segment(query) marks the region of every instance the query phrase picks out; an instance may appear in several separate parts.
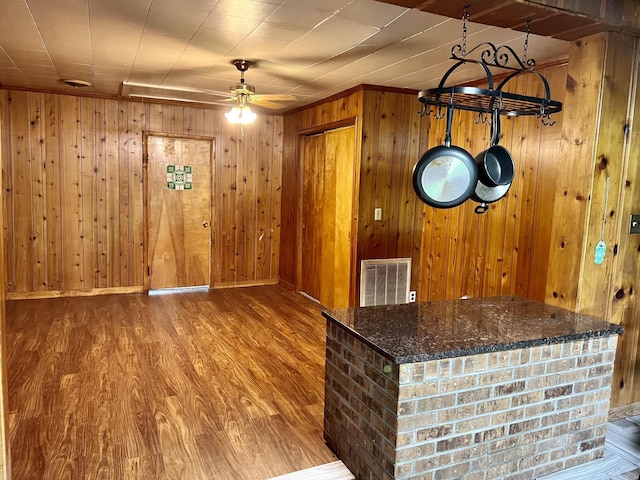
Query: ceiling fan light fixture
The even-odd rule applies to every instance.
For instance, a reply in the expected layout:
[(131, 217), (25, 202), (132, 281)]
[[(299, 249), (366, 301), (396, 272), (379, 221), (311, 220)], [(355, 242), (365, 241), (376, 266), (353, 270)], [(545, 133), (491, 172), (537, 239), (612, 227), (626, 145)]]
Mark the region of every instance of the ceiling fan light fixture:
[(242, 125), (251, 123), (255, 120), (257, 116), (255, 112), (252, 112), (249, 106), (243, 105), (245, 106), (237, 106), (233, 107), (230, 111), (225, 113), (225, 115), (228, 121), (233, 124), (242, 124)]

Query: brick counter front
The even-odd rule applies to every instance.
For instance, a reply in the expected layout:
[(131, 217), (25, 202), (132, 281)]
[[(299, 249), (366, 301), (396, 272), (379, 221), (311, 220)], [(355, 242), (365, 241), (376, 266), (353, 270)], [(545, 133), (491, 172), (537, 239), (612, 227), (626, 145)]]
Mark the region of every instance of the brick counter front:
[[(327, 443), (359, 480), (414, 479), (531, 479), (601, 457), (603, 453), (612, 374), (617, 337), (622, 328), (586, 317), (514, 297), (503, 299), (486, 299), (354, 309), (324, 312), (328, 320), (324, 434)], [(520, 314), (520, 321), (510, 317)]]

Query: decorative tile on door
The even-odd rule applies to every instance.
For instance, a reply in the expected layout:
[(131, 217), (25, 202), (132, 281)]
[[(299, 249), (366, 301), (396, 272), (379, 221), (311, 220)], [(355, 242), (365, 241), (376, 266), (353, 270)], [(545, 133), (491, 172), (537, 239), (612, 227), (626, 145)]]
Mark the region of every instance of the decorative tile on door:
[(191, 190), (193, 186), (192, 181), (192, 167), (188, 165), (167, 165), (167, 189), (174, 190)]

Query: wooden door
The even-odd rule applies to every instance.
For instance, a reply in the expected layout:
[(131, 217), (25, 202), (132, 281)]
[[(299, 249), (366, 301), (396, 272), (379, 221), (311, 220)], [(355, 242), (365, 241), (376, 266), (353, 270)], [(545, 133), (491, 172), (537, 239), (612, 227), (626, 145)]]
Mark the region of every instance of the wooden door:
[(302, 251), (300, 287), (302, 291), (319, 300), (321, 304), (329, 308), (344, 307), (349, 306), (350, 292), (354, 276), (352, 270), (352, 242), (356, 238), (352, 233), (354, 221), (353, 209), (355, 152), (355, 126), (350, 126), (321, 133), (316, 135), (303, 137), (302, 144), (303, 169), (302, 206)]
[(147, 170), (148, 186), (147, 194), (149, 289), (155, 289), (210, 285), (211, 229), (211, 162), (213, 145), (211, 140), (164, 136), (147, 136), (148, 166)]

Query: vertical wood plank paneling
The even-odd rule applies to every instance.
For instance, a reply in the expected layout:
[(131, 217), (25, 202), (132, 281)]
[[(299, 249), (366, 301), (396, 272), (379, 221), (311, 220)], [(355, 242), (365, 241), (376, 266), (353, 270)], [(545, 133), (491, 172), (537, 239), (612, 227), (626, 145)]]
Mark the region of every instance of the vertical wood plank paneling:
[[(532, 257), (530, 273), (526, 281), (528, 285), (528, 298), (544, 302), (545, 295), (547, 272), (550, 267), (549, 256), (552, 224), (549, 220), (549, 212), (553, 212), (556, 195), (556, 183), (560, 173), (565, 171), (557, 160), (558, 156), (557, 151), (562, 136), (563, 112), (553, 116), (553, 120), (557, 123), (551, 128), (541, 128), (540, 151), (540, 156), (537, 187), (532, 246)], [(553, 95), (560, 101), (564, 102), (565, 88), (567, 76), (566, 67), (549, 69), (545, 72)], [(516, 288), (516, 293), (523, 295)], [(523, 284), (523, 280), (516, 283)], [(521, 275), (520, 269), (517, 276)]]
[[(241, 142), (237, 137), (226, 133), (223, 142), (220, 176), (221, 208), (218, 213), (218, 226), (221, 234), (220, 265), (220, 273), (219, 282), (224, 283), (231, 283), (236, 282), (236, 251), (239, 255), (243, 248), (237, 236), (237, 215), (242, 206), (237, 200), (237, 182), (238, 160), (241, 156)], [(223, 212), (233, 212), (233, 215), (223, 215)]]
[(41, 94), (30, 94), (29, 98), (31, 157), (32, 166), (33, 228), (32, 245), (33, 249), (34, 287), (36, 291), (46, 290), (46, 241), (44, 220), (45, 216), (45, 204), (46, 198), (45, 193), (46, 177), (42, 120), (43, 98)]
[(95, 149), (95, 157), (94, 161), (95, 167), (96, 202), (95, 231), (96, 264), (97, 268), (96, 277), (96, 286), (99, 288), (107, 288), (109, 284), (108, 281), (108, 239), (109, 223), (107, 215), (107, 130), (106, 126), (107, 116), (107, 104), (115, 102), (110, 100), (96, 100), (95, 115), (95, 136), (96, 140)]
[(10, 153), (12, 161), (11, 178), (14, 209), (14, 216), (11, 226), (14, 261), (14, 275), (15, 289), (19, 291), (30, 290), (34, 289), (33, 264), (33, 250), (31, 242), (32, 234), (32, 206), (31, 163), (29, 92), (14, 92), (11, 98), (11, 102), (17, 102), (23, 105), (23, 109), (11, 111), (10, 130), (12, 134)]
[(119, 173), (120, 157), (120, 106), (118, 101), (107, 101), (105, 115), (106, 139), (106, 164), (105, 168), (106, 182), (106, 192), (105, 196), (106, 206), (106, 218), (109, 228), (106, 235), (107, 239), (107, 286), (122, 287), (121, 274), (120, 249), (120, 234), (121, 230), (120, 217), (120, 198), (119, 183), (120, 177)]
[[(637, 384), (640, 379), (635, 376), (638, 365), (638, 333), (640, 328), (637, 316), (637, 300), (634, 295), (638, 276), (638, 241), (628, 233), (629, 215), (637, 211), (638, 194), (637, 157), (631, 154), (638, 151), (634, 135), (630, 135), (638, 125), (637, 96), (638, 57), (637, 39), (629, 36), (609, 33), (607, 51), (603, 74), (602, 117), (596, 149), (596, 160), (594, 169), (591, 211), (586, 232), (586, 249), (580, 288), (579, 306), (581, 310), (610, 320), (625, 327), (625, 333), (619, 337), (612, 388), (613, 405), (625, 404), (639, 398)], [(593, 258), (595, 243), (601, 238), (602, 212), (606, 212), (605, 238), (607, 246), (607, 254), (602, 265), (594, 265)], [(610, 178), (609, 203), (604, 211), (604, 199), (606, 195), (606, 175)], [(635, 52), (635, 61), (630, 61), (629, 52)]]
[(130, 232), (128, 222), (130, 211), (129, 205), (130, 197), (130, 181), (128, 164), (129, 156), (129, 143), (133, 141), (132, 133), (129, 129), (129, 114), (128, 112), (129, 102), (119, 102), (118, 114), (119, 136), (119, 145), (117, 175), (118, 179), (118, 188), (117, 193), (119, 197), (118, 202), (117, 222), (120, 224), (120, 230), (118, 252), (118, 258), (113, 261), (118, 261), (120, 265), (120, 285), (128, 285), (130, 272), (129, 244), (130, 240), (129, 238)]
[(377, 122), (381, 114), (381, 96), (379, 92), (365, 91), (363, 105), (361, 157), (360, 184), (360, 192), (368, 192), (369, 202), (360, 201), (358, 220), (358, 262), (363, 259), (376, 258), (377, 246), (375, 240), (374, 212), (372, 210), (375, 206), (375, 198), (377, 182), (376, 177), (377, 169), (379, 127)]
[[(396, 134), (395, 129), (396, 97), (394, 93), (383, 92), (379, 94), (380, 109), (379, 117), (374, 119), (377, 125), (373, 130), (378, 132), (377, 140), (373, 154), (375, 163), (373, 197), (367, 199), (372, 201), (362, 201), (360, 205), (360, 211), (362, 215), (371, 218), (373, 217), (373, 209), (382, 208), (382, 220), (373, 222), (373, 233), (371, 249), (368, 253), (374, 258), (389, 258), (389, 252), (390, 222), (392, 214), (391, 202), (392, 198), (392, 191), (393, 150)], [(366, 193), (367, 189), (361, 189), (361, 194)]]
[[(274, 124), (272, 146), (273, 155), (270, 174), (271, 181), (269, 183), (270, 187), (269, 196), (271, 200), (271, 218), (269, 224), (271, 240), (268, 245), (269, 251), (269, 274), (267, 278), (274, 278), (278, 276), (278, 269), (281, 254), (280, 249), (282, 198), (282, 186), (283, 150), (284, 146), (283, 141), (283, 118), (278, 116), (273, 118)], [(287, 252), (287, 255), (293, 257), (292, 252)]]
[[(3, 246), (3, 251), (7, 258), (15, 258), (13, 247), (13, 229), (9, 227), (13, 220), (13, 186), (11, 181), (12, 175), (12, 166), (10, 146), (12, 138), (10, 131), (10, 108), (9, 110), (11, 96), (9, 90), (0, 90), (0, 125), (2, 136), (0, 143), (0, 150), (2, 162), (1, 168), (2, 172), (2, 195), (4, 198), (4, 208), (2, 213), (3, 223), (3, 238), (2, 242)], [(2, 273), (2, 277), (5, 283), (7, 293), (15, 290), (15, 262), (6, 262)]]
[(602, 69), (606, 48), (606, 34), (600, 34), (571, 44), (562, 127), (563, 137), (559, 150), (565, 171), (571, 171), (570, 175), (558, 176), (557, 190), (561, 194), (555, 199), (553, 217), (562, 218), (563, 222), (553, 222), (552, 229), (549, 262), (553, 265), (561, 265), (564, 267), (549, 269), (547, 276), (545, 302), (573, 310), (577, 307), (578, 285), (583, 248), (583, 236), (575, 232), (585, 232), (585, 218), (591, 183), (597, 126), (598, 102), (602, 77)]
[(270, 230), (272, 213), (271, 211), (272, 203), (266, 200), (271, 196), (270, 187), (272, 176), (273, 152), (272, 148), (274, 128), (270, 121), (258, 131), (256, 152), (263, 152), (256, 159), (257, 172), (255, 185), (256, 191), (254, 204), (256, 205), (254, 234), (255, 252), (255, 276), (263, 278), (269, 278), (271, 235)]
[[(296, 246), (301, 239), (301, 228), (299, 216), (303, 213), (299, 208), (302, 196), (301, 188), (300, 151), (299, 131), (307, 131), (322, 127), (328, 123), (337, 122), (356, 117), (357, 141), (357, 150), (367, 147), (371, 132), (362, 133), (363, 123), (362, 101), (363, 89), (347, 93), (344, 97), (328, 100), (322, 104), (314, 105), (286, 114), (284, 118), (282, 146), (282, 190), (281, 195), (282, 203), (280, 237), (279, 271), (281, 281), (300, 289), (299, 280), (301, 276), (301, 254)], [(358, 213), (354, 222), (365, 221)], [(363, 154), (357, 161), (366, 163), (366, 158)], [(363, 180), (356, 184), (356, 190), (362, 186)], [(361, 166), (360, 170), (364, 172), (367, 166)], [(352, 240), (352, 244), (359, 245), (358, 241)], [(352, 262), (356, 262), (355, 254)], [(362, 228), (357, 229), (362, 233)], [(373, 218), (373, 210), (370, 217)], [(349, 269), (355, 269), (354, 265)]]
[[(6, 291), (3, 285), (0, 289), (0, 450), (0, 478), (7, 479), (12, 479), (11, 451), (9, 425), (8, 380), (8, 360), (6, 318)], [(5, 148), (5, 131), (8, 126), (6, 111), (2, 102), (6, 100), (7, 96), (0, 92), (0, 161), (4, 162), (8, 152)], [(5, 277), (5, 260), (4, 243), (0, 243), (0, 279)], [(6, 211), (5, 200), (8, 196), (5, 189), (0, 197), (0, 212)], [(0, 219), (0, 232), (5, 232), (4, 215)], [(0, 171), (0, 185), (4, 186), (3, 167)]]
[(243, 137), (243, 169), (242, 176), (238, 179), (238, 183), (241, 187), (237, 194), (241, 196), (242, 207), (241, 216), (239, 222), (243, 248), (242, 254), (235, 257), (238, 261), (236, 270), (240, 272), (240, 281), (247, 281), (253, 278), (255, 270), (256, 240), (256, 199), (257, 183), (256, 179), (257, 147), (257, 137), (259, 137), (262, 129), (262, 123), (258, 124), (255, 123), (250, 126), (254, 129), (254, 135)]
[[(82, 232), (82, 212), (83, 202), (82, 193), (81, 156), (80, 97), (60, 96), (60, 149), (61, 183), (62, 238), (63, 244), (62, 252), (63, 256), (63, 288), (69, 290), (82, 289), (84, 274)], [(27, 289), (23, 291), (31, 291)]]
[[(603, 318), (609, 318), (612, 303), (617, 301), (619, 286), (612, 291), (611, 278), (614, 266), (613, 245), (619, 237), (618, 231), (625, 231), (627, 226), (627, 218), (621, 218), (618, 207), (622, 201), (621, 196), (615, 194), (623, 190), (626, 167), (624, 157), (626, 146), (626, 132), (630, 120), (628, 112), (632, 78), (632, 73), (636, 73), (634, 62), (630, 61), (630, 54), (634, 49), (634, 37), (610, 33), (608, 37), (603, 76), (601, 108), (597, 140), (595, 147), (595, 161), (592, 165), (592, 188), (590, 193), (591, 201), (588, 208), (584, 257), (580, 275), (580, 283), (578, 307), (580, 311)], [(608, 249), (604, 262), (600, 265), (595, 265), (594, 258), (595, 245), (601, 240), (603, 224), (603, 214), (606, 215), (605, 238)], [(609, 197), (605, 208), (606, 186), (607, 176), (610, 182)], [(620, 226), (617, 232), (616, 225)]]
[(95, 143), (96, 136), (95, 127), (95, 100), (91, 98), (81, 98), (80, 103), (81, 155), (80, 163), (81, 167), (82, 215), (82, 244), (83, 256), (82, 260), (84, 272), (82, 288), (97, 288), (98, 257), (95, 244), (96, 240), (95, 223), (97, 216), (97, 191), (95, 165), (96, 160)]
[(144, 204), (143, 193), (143, 150), (142, 127), (144, 120), (142, 104), (135, 102), (129, 102), (128, 106), (127, 129), (129, 133), (127, 164), (129, 179), (129, 214), (127, 218), (129, 233), (128, 257), (130, 266), (129, 271), (128, 285), (142, 285), (144, 272), (143, 263), (144, 237), (143, 230), (144, 226), (143, 217)]
[[(506, 197), (492, 204), (485, 215), (477, 215), (472, 211), (477, 204), (472, 200), (450, 210), (439, 210), (426, 206), (422, 232), (422, 246), (419, 281), (421, 300), (452, 299), (463, 295), (484, 296), (513, 294), (518, 286), (520, 295), (528, 296), (529, 274), (527, 264), (531, 259), (533, 248), (545, 255), (545, 245), (535, 245), (536, 240), (549, 241), (544, 228), (550, 228), (548, 205), (553, 205), (554, 185), (545, 190), (545, 198), (541, 199), (538, 193), (541, 178), (548, 184), (551, 167), (544, 169), (542, 178), (540, 164), (557, 164), (557, 152), (552, 148), (544, 151), (540, 149), (542, 138), (555, 138), (547, 132), (561, 127), (541, 127), (538, 118), (502, 119), (502, 137), (499, 143), (512, 153), (516, 168), (516, 176)], [(466, 112), (455, 112), (452, 136), (454, 145), (461, 146), (475, 156), (490, 146), (490, 126), (476, 123), (477, 115)], [(444, 121), (431, 121), (430, 146), (442, 144), (444, 135)], [(520, 77), (512, 88), (534, 94), (539, 87), (532, 82), (529, 88), (526, 77)], [(566, 66), (554, 69), (556, 91), (562, 87), (558, 84), (566, 77)], [(555, 121), (561, 120), (561, 116), (555, 116)]]
[[(624, 336), (619, 338), (620, 352), (617, 356), (614, 376), (612, 402), (615, 405), (640, 402), (640, 389), (637, 384), (640, 380), (640, 361), (638, 357), (640, 350), (640, 308), (635, 293), (638, 289), (640, 270), (640, 237), (636, 235), (626, 235), (624, 219), (628, 219), (630, 215), (637, 212), (640, 195), (640, 164), (637, 160), (640, 156), (640, 85), (638, 78), (640, 71), (640, 62), (636, 61), (634, 65), (633, 77), (635, 80), (631, 94), (633, 100), (630, 104), (630, 125), (627, 150), (625, 156), (627, 167), (619, 207), (619, 218), (623, 219), (619, 228), (621, 239), (618, 254), (614, 261), (615, 265), (611, 290), (617, 292), (612, 303), (610, 321), (625, 326)], [(636, 59), (640, 54), (640, 42), (636, 39), (635, 45)], [(624, 295), (619, 295), (620, 290)]]
[(296, 140), (297, 136), (297, 115), (285, 115), (283, 121), (282, 170), (281, 211), (280, 246), (277, 250), (282, 250), (278, 263), (281, 282), (293, 287), (296, 281), (296, 251), (298, 226), (297, 212), (298, 208), (297, 201), (299, 197), (299, 180), (301, 176), (296, 149), (298, 145)]
[[(143, 286), (146, 275), (144, 263), (143, 184), (143, 130), (180, 135), (189, 134), (213, 138), (217, 149), (215, 153), (212, 228), (212, 283), (216, 285), (275, 282), (278, 276), (282, 147), (282, 116), (259, 115), (255, 124), (242, 129), (228, 124), (219, 110), (200, 108), (3, 90), (0, 99), (3, 120), (7, 122), (2, 168), (5, 173), (6, 208), (3, 213), (7, 225), (4, 234), (7, 268), (5, 272), (8, 290), (18, 294), (49, 290), (54, 291)], [(244, 228), (240, 244), (236, 235), (236, 225)]]
[[(63, 288), (63, 268), (62, 264), (63, 254), (61, 207), (61, 176), (59, 114), (59, 96), (51, 94), (44, 94), (44, 103), (43, 140), (44, 138), (46, 180), (45, 195), (46, 202), (45, 209), (46, 259), (46, 281), (48, 290), (59, 290)], [(7, 260), (6, 265), (11, 265), (11, 260)], [(6, 259), (12, 258), (7, 254)], [(11, 209), (8, 205), (6, 208)]]

